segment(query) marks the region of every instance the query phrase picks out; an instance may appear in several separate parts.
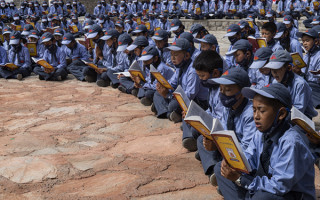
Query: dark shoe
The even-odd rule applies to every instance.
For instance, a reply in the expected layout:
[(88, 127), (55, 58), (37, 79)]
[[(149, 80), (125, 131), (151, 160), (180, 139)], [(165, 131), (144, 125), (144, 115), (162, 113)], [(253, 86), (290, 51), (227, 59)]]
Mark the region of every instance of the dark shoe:
[(17, 74), (16, 78), (17, 76), (17, 80), (21, 81), (23, 78), (22, 74)]
[(152, 105), (152, 101), (148, 98), (147, 97), (143, 97), (140, 101), (144, 106), (151, 106)]
[(183, 125), (181, 123), (180, 130), (183, 131)]
[(195, 158), (199, 161), (201, 161), (201, 158), (198, 151), (196, 151), (195, 154)]
[(138, 93), (138, 89), (137, 88), (133, 88), (135, 89), (132, 89), (131, 94), (136, 97), (137, 97)]
[(39, 77), (39, 80), (44, 80), (44, 78), (43, 77), (39, 75), (38, 79)]
[(87, 75), (85, 77), (85, 81), (90, 82), (95, 82), (96, 81), (94, 77)]
[(62, 77), (60, 76), (59, 76), (55, 79), (58, 81), (62, 81)]
[(110, 86), (115, 89), (117, 89), (119, 85), (119, 83), (115, 83), (117, 84), (110, 83)]
[(182, 120), (182, 116), (177, 113), (174, 111), (170, 114), (169, 119), (175, 123), (181, 122)]
[(124, 93), (127, 93), (127, 91), (125, 87), (121, 85), (118, 86), (118, 90), (119, 90)]
[(152, 103), (151, 107), (151, 111), (156, 115), (157, 115), (157, 111), (154, 105), (154, 103)]
[(212, 186), (217, 186), (218, 184), (217, 185), (217, 180), (215, 174), (215, 173), (211, 174), (209, 177), (209, 181)]
[(109, 85), (108, 82), (102, 79), (98, 80), (97, 80), (96, 84), (101, 87), (107, 87)]
[(185, 138), (184, 140), (183, 138), (182, 145), (182, 146), (188, 150), (188, 151), (193, 152), (197, 150), (197, 141), (193, 138)]

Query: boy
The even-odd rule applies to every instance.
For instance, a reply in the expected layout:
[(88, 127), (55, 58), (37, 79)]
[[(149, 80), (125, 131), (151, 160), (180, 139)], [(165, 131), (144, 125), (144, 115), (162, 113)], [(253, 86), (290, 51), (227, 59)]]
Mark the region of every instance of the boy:
[(266, 39), (268, 48), (270, 48), (274, 53), (277, 50), (281, 50), (283, 49), (279, 41), (275, 41), (275, 39), (274, 38), (277, 32), (277, 26), (272, 22), (268, 22), (264, 24), (263, 25), (261, 31), (261, 37)]
[(313, 158), (311, 153), (298, 132), (294, 129), (290, 127), (290, 122), (286, 120), (292, 106), (290, 92), (281, 84), (275, 83), (261, 89), (261, 90), (245, 88), (241, 91), (246, 98), (253, 99), (253, 115), (256, 126), (258, 130), (254, 133), (253, 129), (249, 131), (254, 135), (248, 147), (244, 151), (245, 156), (249, 163), (253, 171), (249, 174), (240, 173), (230, 167), (224, 160), (220, 163), (216, 165), (214, 170), (216, 175), (219, 188), (222, 194), (226, 200), (233, 199), (245, 199), (262, 200), (277, 199), (281, 200), (290, 199), (315, 199), (314, 171)]
[(298, 36), (297, 38), (296, 34), (298, 31), (298, 30), (295, 26), (292, 16), (288, 15), (287, 14), (284, 18), (283, 22), (286, 26), (289, 31), (290, 35), (290, 37), (298, 39)]
[(175, 35), (172, 41), (172, 42), (176, 42), (175, 41), (180, 35), (180, 34), (184, 32), (185, 27), (179, 19), (173, 19), (171, 22), (171, 26), (170, 31), (174, 33)]
[(151, 38), (155, 41), (156, 45), (157, 48), (159, 52), (159, 56), (161, 60), (169, 66), (173, 68), (174, 67), (173, 63), (172, 65), (171, 56), (169, 51), (164, 51), (164, 47), (165, 48), (169, 46), (168, 41), (168, 32), (164, 30), (160, 29), (161, 30), (156, 31), (153, 37)]
[[(233, 24), (229, 26), (227, 30), (227, 34), (223, 37), (228, 37), (228, 39), (230, 42), (231, 43), (229, 47), (228, 51), (232, 51), (231, 50), (233, 46), (237, 41), (241, 39), (241, 30), (240, 26), (236, 24)], [(234, 55), (226, 55), (226, 62), (228, 66), (228, 68), (232, 68), (232, 67), (236, 66), (235, 60), (233, 56)]]
[(66, 66), (66, 55), (64, 51), (54, 43), (54, 39), (52, 34), (50, 33), (46, 33), (41, 36), (41, 42), (45, 47), (46, 49), (43, 55), (43, 59), (49, 63), (50, 65), (54, 67), (54, 69), (47, 69), (41, 66), (36, 66), (34, 69), (34, 73), (38, 74), (40, 80), (44, 80), (61, 81), (67, 78), (67, 71), (65, 70)]
[(35, 30), (31, 30), (30, 33), (27, 38), (28, 38), (28, 42), (33, 43), (35, 43), (37, 46), (37, 55), (36, 57), (40, 58), (42, 57), (45, 50), (44, 46), (41, 44), (39, 39), (38, 32)]
[(149, 36), (149, 32), (146, 26), (144, 25), (138, 25), (134, 31), (132, 33), (137, 35), (135, 36), (144, 36), (148, 39), (149, 45), (154, 45), (155, 47), (155, 43)]

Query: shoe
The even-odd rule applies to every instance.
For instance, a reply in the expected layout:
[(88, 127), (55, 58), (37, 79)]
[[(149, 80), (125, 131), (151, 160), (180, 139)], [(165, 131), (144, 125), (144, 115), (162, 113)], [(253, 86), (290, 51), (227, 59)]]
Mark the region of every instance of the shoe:
[(118, 86), (118, 90), (119, 90), (124, 93), (127, 93), (127, 91), (125, 87), (121, 85)]
[(217, 182), (216, 178), (215, 173), (214, 173), (210, 175), (209, 180), (209, 181), (212, 186), (217, 186)]
[(183, 131), (183, 125), (181, 123), (180, 130)]
[(174, 111), (170, 114), (169, 119), (175, 123), (181, 122), (182, 120), (182, 116), (177, 113)]
[(44, 78), (43, 77), (39, 75), (38, 79), (39, 77), (39, 80), (44, 80)]
[(201, 158), (198, 151), (196, 151), (195, 154), (195, 158), (199, 161), (201, 161)]
[(100, 79), (96, 81), (96, 84), (101, 87), (107, 87), (109, 85), (108, 82), (102, 79)]
[(151, 106), (151, 110), (154, 114), (155, 112), (155, 115), (157, 115), (157, 111), (153, 102)]
[(56, 81), (62, 81), (62, 77), (60, 76), (59, 75), (56, 79), (58, 80)]
[(85, 81), (90, 82), (95, 82), (96, 81), (94, 77), (87, 75), (85, 77)]
[(138, 93), (138, 89), (137, 88), (133, 88), (135, 89), (132, 89), (131, 94), (136, 97), (137, 97)]
[(193, 138), (185, 138), (184, 140), (183, 138), (182, 145), (185, 149), (186, 149), (191, 152), (197, 151), (197, 141)]
[(21, 81), (23, 78), (22, 74), (17, 74), (17, 80)]
[(119, 83), (115, 83), (117, 84), (110, 83), (110, 86), (115, 89), (117, 89), (119, 85)]
[(144, 106), (151, 106), (152, 105), (152, 101), (148, 98), (147, 97), (143, 97), (140, 101)]

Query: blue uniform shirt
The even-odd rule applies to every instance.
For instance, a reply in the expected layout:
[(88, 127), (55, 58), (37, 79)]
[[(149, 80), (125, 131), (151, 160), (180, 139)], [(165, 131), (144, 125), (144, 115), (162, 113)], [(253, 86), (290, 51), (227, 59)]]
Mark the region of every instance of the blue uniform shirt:
[(89, 59), (88, 51), (87, 51), (86, 47), (81, 44), (77, 42), (76, 47), (73, 49), (72, 50), (68, 48), (65, 48), (65, 50), (66, 56), (73, 60), (76, 59), (78, 59), (88, 61)]
[(66, 59), (66, 55), (64, 51), (59, 47), (58, 46), (55, 55), (51, 54), (48, 49), (46, 49), (43, 55), (43, 59), (45, 60), (51, 65), (55, 68), (65, 68), (67, 66)]
[(1, 45), (0, 48), (0, 65), (6, 65), (4, 64), (8, 63), (7, 52)]
[(14, 63), (14, 64), (23, 68), (29, 68), (31, 67), (31, 63), (29, 51), (27, 47), (22, 46), (22, 48), (20, 52), (19, 53), (15, 53), (13, 50), (13, 48), (10, 49), (8, 55), (8, 62), (10, 63)]

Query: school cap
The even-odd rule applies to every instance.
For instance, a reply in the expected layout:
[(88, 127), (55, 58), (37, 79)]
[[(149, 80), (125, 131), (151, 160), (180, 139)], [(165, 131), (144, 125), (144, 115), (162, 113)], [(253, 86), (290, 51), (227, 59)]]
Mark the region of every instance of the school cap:
[(102, 29), (99, 25), (95, 24), (89, 29), (88, 33), (87, 38), (91, 39), (97, 36), (98, 34), (98, 33), (102, 32)]
[(48, 21), (47, 16), (48, 15), (43, 15), (42, 18), (41, 22), (42, 21), (43, 22), (47, 22)]
[(320, 22), (320, 16), (314, 16), (312, 21), (311, 24), (319, 24)]
[(51, 33), (48, 32), (44, 33), (41, 37), (41, 43), (47, 42), (51, 40), (53, 37), (53, 35)]
[(156, 47), (152, 45), (150, 46), (148, 46), (144, 48), (141, 55), (143, 55), (137, 60), (141, 61), (145, 61), (149, 60), (155, 56), (159, 56), (159, 53)]
[(51, 22), (53, 17), (53, 15), (52, 14), (48, 14), (48, 16), (47, 17), (49, 22)]
[(266, 15), (266, 17), (271, 17), (275, 15), (277, 13), (275, 11), (271, 10), (272, 11), (268, 11)]
[(251, 64), (250, 68), (255, 69), (259, 69), (261, 68), (267, 63), (273, 52), (270, 48), (266, 47), (261, 47), (263, 48), (259, 48), (256, 52), (255, 51), (253, 63)]
[(118, 38), (120, 34), (119, 33), (118, 31), (114, 29), (111, 29), (105, 32), (103, 37), (101, 37), (101, 40), (107, 40), (113, 37), (114, 37)]
[(171, 22), (171, 27), (170, 31), (177, 31), (182, 24), (182, 22), (178, 19), (173, 19)]
[(118, 26), (123, 28), (124, 26), (124, 25), (123, 21), (119, 20), (117, 20), (115, 24), (115, 26)]
[(2, 31), (3, 34), (10, 34), (14, 31), (12, 29), (8, 27), (4, 27), (4, 29)]
[(60, 20), (59, 16), (55, 16), (52, 18), (52, 22), (54, 20), (60, 21)]
[(253, 99), (256, 94), (258, 94), (267, 98), (275, 99), (280, 101), (285, 107), (291, 109), (292, 105), (292, 102), (290, 93), (288, 89), (283, 84), (279, 83), (272, 83), (274, 84), (269, 84), (266, 86), (260, 89), (258, 89), (247, 87), (243, 88), (241, 92), (243, 95), (249, 99)]
[(133, 50), (139, 46), (143, 46), (145, 47), (149, 45), (148, 39), (144, 36), (140, 36), (136, 37), (132, 44), (129, 46), (127, 48), (128, 51), (132, 51)]
[(64, 32), (65, 31), (61, 28), (57, 28), (56, 30), (55, 28), (53, 35), (56, 35), (63, 36)]
[(200, 31), (205, 30), (205, 27), (203, 25), (199, 24), (193, 24), (190, 29), (190, 33), (192, 34), (195, 39), (197, 35)]
[(208, 80), (208, 82), (220, 84), (225, 85), (231, 85), (235, 84), (240, 86), (241, 87), (248, 87), (251, 85), (248, 74), (245, 70), (239, 67), (235, 67), (233, 68), (232, 68), (223, 73), (221, 77), (219, 78), (213, 78)]
[(255, 17), (255, 15), (251, 14), (249, 14), (246, 19), (248, 21), (254, 21)]
[(290, 15), (286, 15), (283, 20), (283, 23), (286, 24), (290, 24), (293, 20), (292, 16)]
[(194, 41), (195, 43), (199, 43), (202, 42), (207, 43), (213, 45), (218, 45), (218, 42), (215, 36), (211, 34), (209, 34), (205, 35), (202, 39), (199, 39), (195, 38)]
[(237, 24), (239, 25), (241, 29), (245, 28), (246, 26), (249, 27), (249, 23), (247, 21), (243, 20), (242, 20)]
[(161, 30), (157, 30), (154, 35), (153, 37), (152, 35), (152, 39), (161, 41), (162, 40), (163, 40), (168, 38), (168, 34), (167, 31), (160, 29)]
[(133, 40), (132, 39), (129, 34), (125, 33), (124, 33), (120, 35), (118, 39), (118, 46), (117, 50), (118, 52), (126, 50), (126, 49), (130, 43), (132, 43)]
[(276, 69), (280, 69), (286, 62), (291, 62), (292, 64), (293, 60), (290, 54), (290, 53), (285, 50), (278, 50), (272, 54), (269, 60), (269, 62), (264, 68)]
[(148, 30), (146, 26), (142, 24), (140, 26), (139, 24), (133, 32), (134, 33), (148, 32)]
[(39, 39), (38, 33), (39, 34), (37, 30), (31, 30), (29, 35), (27, 36), (30, 38), (34, 38)]
[(190, 43), (187, 39), (183, 38), (179, 38), (175, 40), (176, 41), (171, 44), (173, 45), (169, 45), (171, 46), (164, 48), (167, 50), (175, 51), (179, 51), (183, 50), (188, 51), (190, 48)]
[(304, 34), (305, 35), (309, 36), (313, 38), (318, 38), (319, 36), (318, 32), (313, 29), (309, 29), (309, 30), (304, 31), (306, 32), (298, 32), (297, 31), (296, 36), (302, 38)]
[(20, 19), (19, 14), (15, 14), (13, 17), (14, 20), (19, 20)]
[(69, 44), (74, 40), (75, 40), (74, 36), (70, 33), (66, 33), (63, 37), (62, 44), (64, 45), (68, 45)]
[(30, 31), (34, 29), (34, 27), (30, 24), (25, 24), (22, 32), (21, 35), (26, 36), (30, 34)]
[(286, 29), (287, 29), (285, 24), (280, 22), (276, 24), (277, 28), (277, 32), (274, 38), (277, 39), (279, 39), (283, 34)]
[(247, 50), (252, 50), (252, 46), (249, 41), (244, 39), (241, 39), (236, 42), (235, 43), (230, 51), (225, 54), (227, 55), (231, 55), (237, 51), (238, 50), (244, 50), (249, 51)]
[(320, 25), (316, 25), (317, 26), (313, 26), (311, 29), (315, 30), (319, 35), (320, 31)]
[(86, 20), (85, 23), (84, 29), (90, 29), (91, 28), (93, 24), (95, 24), (93, 20), (89, 19), (90, 20)]
[(241, 31), (241, 30), (240, 26), (236, 24), (233, 24), (229, 26), (227, 30), (227, 34), (223, 37), (231, 37), (235, 35), (236, 34)]
[(178, 38), (184, 38), (188, 40), (188, 41), (193, 43), (194, 42), (194, 38), (192, 34), (188, 32), (184, 32), (180, 34)]
[(100, 24), (104, 23), (105, 19), (104, 15), (101, 14), (99, 17), (98, 22)]
[(11, 33), (10, 36), (10, 40), (9, 45), (13, 45), (21, 43), (20, 42), (21, 36), (20, 32), (16, 31), (15, 31)]

